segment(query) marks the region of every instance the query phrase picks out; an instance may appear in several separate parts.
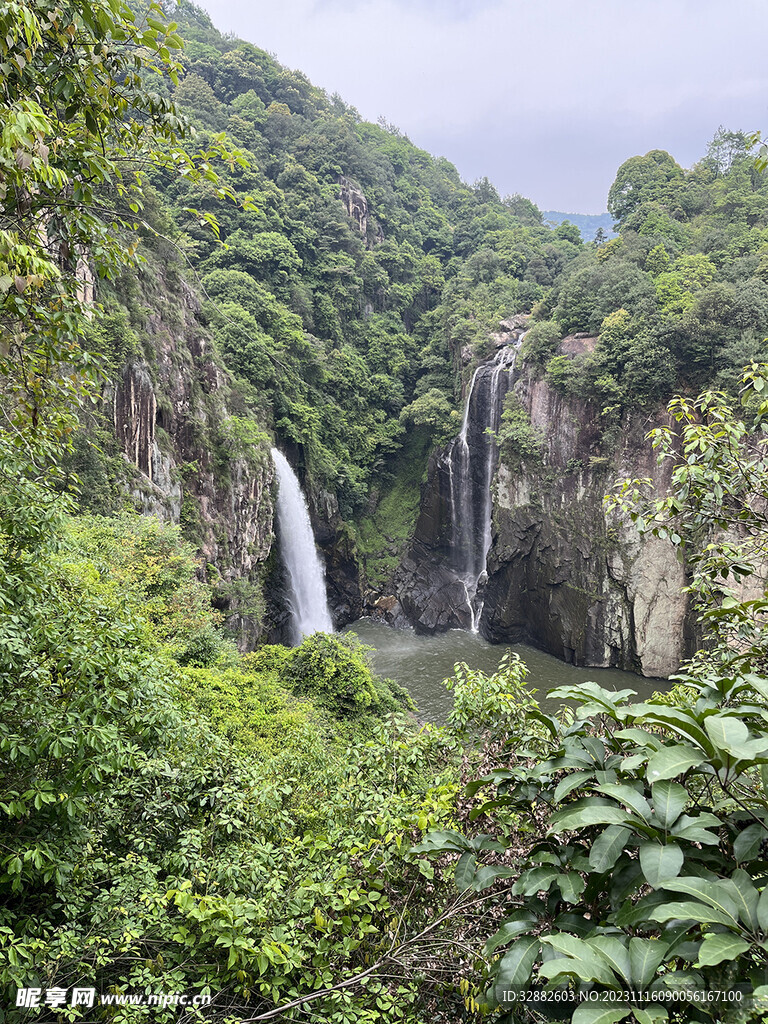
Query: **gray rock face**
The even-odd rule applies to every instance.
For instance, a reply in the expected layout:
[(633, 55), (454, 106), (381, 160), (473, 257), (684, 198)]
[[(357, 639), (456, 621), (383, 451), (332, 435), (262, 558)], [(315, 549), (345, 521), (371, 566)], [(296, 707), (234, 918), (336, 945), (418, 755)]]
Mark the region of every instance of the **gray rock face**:
[(350, 218), (355, 224), (361, 235), (366, 238), (368, 229), (368, 205), (366, 197), (358, 185), (351, 179), (343, 175), (339, 177), (340, 196)]
[[(641, 538), (631, 525), (606, 512), (602, 497), (624, 477), (650, 477), (660, 494), (668, 487), (668, 469), (658, 466), (646, 434), (664, 418), (627, 417), (611, 443), (601, 440), (598, 411), (580, 402), (562, 399), (544, 382), (522, 377), (515, 385), (517, 396), (544, 440), (541, 464), (523, 463), (511, 453), (502, 457), (494, 483), (493, 543), (488, 557), (479, 632), (495, 642), (528, 641), (574, 664), (630, 669), (655, 678), (673, 673), (687, 652), (687, 603), (685, 571), (668, 541)], [(450, 535), (447, 482), (439, 452), (431, 461), (414, 544), (397, 575), (397, 598), (416, 629), (433, 631), (465, 625), (466, 600), (445, 578), (445, 538)]]
[(518, 396), (545, 440), (542, 466), (500, 464), (496, 487), (494, 544), (489, 558), (482, 631), (491, 639), (502, 641), (525, 636), (552, 653), (577, 664), (630, 669), (652, 677), (673, 674), (685, 654), (687, 603), (685, 571), (669, 542), (640, 536), (631, 525), (606, 511), (602, 498), (624, 477), (649, 477), (660, 494), (669, 484), (667, 468), (658, 466), (646, 433), (662, 421), (664, 413), (653, 419), (631, 416), (625, 420), (609, 455), (598, 441), (596, 411), (581, 403), (563, 400), (543, 382), (524, 379), (518, 384)]
[(470, 629), (472, 624), (472, 617), (467, 600), (466, 587), (447, 566), (421, 545), (416, 544), (403, 561), (397, 575), (396, 583), (400, 608), (417, 632), (430, 634), (454, 628)]
[[(230, 390), (228, 376), (210, 355), (195, 316), (199, 307), (194, 293), (184, 284), (181, 315), (172, 325), (159, 313), (151, 313), (146, 327), (153, 350), (153, 362), (133, 361), (124, 366), (111, 389), (112, 416), (116, 435), (126, 461), (126, 488), (143, 512), (177, 523), (185, 516), (193, 529), (203, 562), (217, 571), (221, 584), (234, 593), (260, 586), (263, 567), (273, 544), (272, 465), (267, 448), (230, 456), (224, 469), (212, 450), (209, 437), (230, 415)], [(253, 645), (261, 628), (256, 619), (239, 609), (236, 598), (221, 608), (230, 615), (244, 647)]]
[(308, 495), (311, 520), (316, 541), (322, 550), (325, 566), (327, 596), (334, 623), (337, 628), (361, 617), (363, 613), (363, 597), (360, 576), (360, 569), (354, 543), (341, 516), (336, 496), (328, 491), (310, 488)]

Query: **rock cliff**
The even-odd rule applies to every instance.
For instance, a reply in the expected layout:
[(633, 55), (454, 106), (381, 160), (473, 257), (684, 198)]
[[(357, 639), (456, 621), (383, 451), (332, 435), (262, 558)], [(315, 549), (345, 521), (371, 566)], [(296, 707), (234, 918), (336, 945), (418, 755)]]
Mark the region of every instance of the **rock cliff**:
[(516, 385), (517, 396), (544, 440), (541, 464), (533, 465), (502, 458), (496, 482), (494, 517), (494, 542), (489, 558), (482, 631), (490, 639), (500, 641), (525, 637), (564, 660), (585, 665), (631, 669), (647, 676), (665, 677), (675, 671), (686, 652), (687, 595), (685, 570), (668, 541), (641, 537), (633, 527), (605, 509), (602, 497), (625, 477), (649, 477), (660, 494), (669, 484), (669, 468), (658, 465), (646, 434), (666, 416), (629, 415), (609, 436), (600, 437), (597, 408), (559, 396), (545, 383), (526, 376)]
[[(657, 463), (646, 434), (666, 416), (628, 415), (609, 432), (602, 432), (598, 408), (564, 397), (523, 369), (513, 388), (541, 444), (540, 459), (523, 458), (504, 447), (493, 487), (493, 527), (487, 581), (481, 581), (482, 612), (478, 629), (488, 639), (499, 642), (528, 641), (567, 661), (582, 665), (624, 668), (657, 678), (674, 672), (687, 651), (687, 604), (685, 571), (668, 542), (651, 538), (641, 539), (633, 527), (605, 511), (603, 496), (625, 477), (650, 477), (661, 494), (668, 485), (668, 470)], [(399, 603), (386, 611), (391, 622), (405, 615), (417, 630), (429, 632), (468, 627), (469, 612), (461, 581), (450, 570), (446, 553), (451, 530), (450, 482), (445, 452), (437, 451), (431, 458), (414, 540), (396, 575), (395, 590)]]
[(116, 372), (105, 396), (123, 463), (121, 489), (127, 492), (141, 511), (182, 525), (185, 535), (197, 545), (201, 556), (201, 572), (215, 585), (217, 603), (242, 646), (252, 646), (266, 628), (263, 582), (273, 540), (272, 466), (268, 439), (250, 416), (229, 374), (220, 365), (201, 322), (197, 295), (182, 278), (165, 281), (160, 271), (151, 308), (134, 325), (143, 344)]

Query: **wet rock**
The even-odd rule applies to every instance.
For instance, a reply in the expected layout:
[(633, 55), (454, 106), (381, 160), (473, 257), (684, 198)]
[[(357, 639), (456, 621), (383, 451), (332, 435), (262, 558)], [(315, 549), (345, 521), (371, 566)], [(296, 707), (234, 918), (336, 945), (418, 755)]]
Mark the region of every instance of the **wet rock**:
[(645, 434), (667, 418), (663, 411), (653, 418), (628, 416), (609, 452), (600, 446), (599, 411), (579, 402), (563, 400), (543, 382), (524, 378), (517, 387), (518, 396), (545, 440), (543, 465), (501, 464), (497, 475), (493, 546), (488, 559), (489, 577), (480, 629), (491, 641), (508, 642), (524, 635), (541, 648), (576, 664), (630, 669), (652, 677), (672, 675), (688, 650), (686, 575), (670, 542), (640, 537), (631, 525), (606, 512), (602, 497), (623, 477), (650, 477), (661, 494), (669, 484), (667, 467), (659, 467)]
[(443, 632), (452, 628), (470, 629), (472, 625), (472, 618), (467, 599), (466, 587), (448, 567), (428, 556), (426, 552), (417, 548), (403, 560), (396, 575), (396, 584), (399, 602), (406, 617), (417, 632), (426, 633)]

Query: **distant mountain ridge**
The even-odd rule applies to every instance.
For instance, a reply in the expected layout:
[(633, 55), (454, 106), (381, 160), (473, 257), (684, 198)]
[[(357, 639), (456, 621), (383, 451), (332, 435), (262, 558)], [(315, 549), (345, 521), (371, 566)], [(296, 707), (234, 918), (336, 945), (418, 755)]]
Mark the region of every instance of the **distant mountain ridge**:
[(608, 213), (593, 215), (573, 213), (567, 213), (556, 211), (543, 211), (542, 215), (545, 223), (556, 226), (565, 221), (569, 221), (578, 227), (585, 242), (593, 241), (599, 228), (603, 228), (608, 237), (614, 237), (612, 216)]

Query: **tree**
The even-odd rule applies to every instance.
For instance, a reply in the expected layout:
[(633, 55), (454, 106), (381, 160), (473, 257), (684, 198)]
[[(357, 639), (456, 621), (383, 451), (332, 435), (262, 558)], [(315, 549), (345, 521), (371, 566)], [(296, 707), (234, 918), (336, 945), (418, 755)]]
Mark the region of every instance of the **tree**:
[(609, 191), (607, 206), (609, 212), (617, 222), (621, 223), (642, 204), (651, 201), (661, 201), (673, 195), (673, 183), (679, 182), (683, 177), (683, 170), (666, 151), (654, 150), (643, 156), (634, 156), (619, 167), (616, 178)]
[(37, 0), (33, 3), (9, 2), (0, 9), (0, 110), (3, 126), (0, 138), (0, 366), (4, 428), (0, 433), (0, 455), (12, 462), (4, 467), (6, 480), (17, 480), (20, 472), (35, 478), (53, 470), (52, 452), (71, 444), (77, 408), (93, 393), (94, 361), (80, 346), (84, 325), (89, 315), (90, 285), (94, 277), (114, 277), (122, 266), (135, 260), (148, 164), (208, 184), (219, 197), (232, 196), (231, 190), (222, 186), (209, 161), (217, 154), (240, 160), (217, 140), (211, 150), (191, 155), (181, 142), (190, 138), (189, 129), (171, 102), (149, 88), (148, 77), (167, 75), (176, 82), (179, 67), (170, 54), (182, 46), (174, 24), (165, 25), (158, 5), (148, 4), (141, 19), (122, 0), (92, 0), (82, 3)]

